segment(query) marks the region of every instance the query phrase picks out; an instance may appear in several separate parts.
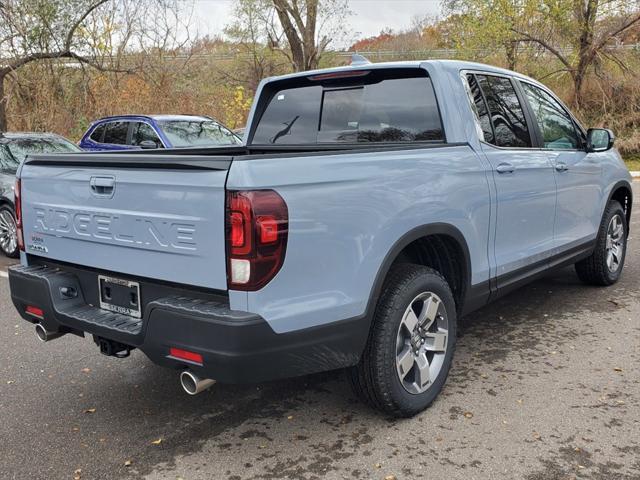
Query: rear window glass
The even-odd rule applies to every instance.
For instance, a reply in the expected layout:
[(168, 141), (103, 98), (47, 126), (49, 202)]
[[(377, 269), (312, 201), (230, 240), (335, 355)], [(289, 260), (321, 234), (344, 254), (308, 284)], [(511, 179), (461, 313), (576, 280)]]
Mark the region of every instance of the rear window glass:
[(444, 136), (434, 92), (429, 78), (425, 76), (416, 76), (401, 78), (383, 78), (379, 73), (356, 79), (336, 80), (322, 84), (279, 90), (274, 93), (259, 122), (253, 138), (252, 144), (314, 144), (443, 141)]
[(37, 137), (33, 138), (25, 138), (13, 139), (5, 145), (13, 158), (14, 163), (7, 162), (8, 158), (3, 160), (2, 165), (6, 170), (15, 171), (20, 162), (24, 160), (27, 155), (50, 153), (68, 153), (79, 152), (80, 150), (76, 145), (63, 138), (51, 137)]
[(162, 130), (171, 143), (173, 147), (207, 146), (230, 145), (237, 145), (241, 143), (238, 137), (228, 129), (222, 125), (212, 120), (169, 120), (158, 122)]

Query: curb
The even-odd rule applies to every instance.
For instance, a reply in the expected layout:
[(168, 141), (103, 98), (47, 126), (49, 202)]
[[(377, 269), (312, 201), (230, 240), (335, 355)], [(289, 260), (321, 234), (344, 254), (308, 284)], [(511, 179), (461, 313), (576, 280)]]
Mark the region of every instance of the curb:
[(640, 171), (630, 171), (631, 176), (635, 178), (640, 178)]

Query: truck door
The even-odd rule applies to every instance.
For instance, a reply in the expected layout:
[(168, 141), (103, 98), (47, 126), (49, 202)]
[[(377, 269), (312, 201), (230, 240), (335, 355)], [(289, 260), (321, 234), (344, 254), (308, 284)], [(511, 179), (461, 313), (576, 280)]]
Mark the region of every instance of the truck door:
[(497, 203), (494, 253), (497, 272), (497, 285), (499, 289), (517, 285), (518, 281), (545, 267), (554, 247), (553, 233), (556, 203), (556, 186), (553, 166), (546, 151), (533, 148), (533, 137), (522, 101), (510, 77), (493, 74), (469, 73), (467, 77), (479, 125), (482, 130), (481, 149), (492, 167)]
[(597, 233), (601, 218), (602, 193), (600, 183), (602, 169), (596, 153), (586, 153), (585, 148), (586, 139), (574, 120), (558, 99), (549, 92), (528, 82), (519, 81), (528, 104), (536, 121), (536, 132), (553, 166), (558, 192), (554, 232), (556, 250), (559, 254), (580, 246), (593, 240)]

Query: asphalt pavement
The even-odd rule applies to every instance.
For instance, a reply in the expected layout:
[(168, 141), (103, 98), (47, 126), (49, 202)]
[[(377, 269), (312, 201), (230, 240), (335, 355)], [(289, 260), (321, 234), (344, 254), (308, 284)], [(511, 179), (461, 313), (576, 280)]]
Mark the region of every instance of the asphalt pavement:
[[(636, 206), (623, 280), (611, 288), (584, 287), (570, 268), (552, 274), (463, 319), (454, 364), (446, 388), (431, 408), (410, 420), (391, 420), (356, 402), (340, 371), (251, 386), (218, 385), (194, 398), (183, 393), (176, 372), (156, 367), (137, 350), (126, 360), (101, 356), (90, 338), (66, 337), (44, 344), (37, 341), (32, 326), (20, 319), (12, 306), (4, 273), (8, 260), (0, 262), (0, 436), (0, 479), (38, 480), (43, 479), (301, 479), (522, 479), (526, 480), (613, 479), (640, 479), (640, 206)], [(635, 183), (636, 198), (640, 198), (640, 183)]]

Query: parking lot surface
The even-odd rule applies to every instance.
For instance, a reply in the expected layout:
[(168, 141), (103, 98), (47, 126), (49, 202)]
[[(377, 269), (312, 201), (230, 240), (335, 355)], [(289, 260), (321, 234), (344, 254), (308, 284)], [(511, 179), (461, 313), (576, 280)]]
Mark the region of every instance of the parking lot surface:
[[(0, 278), (0, 473), (2, 479), (252, 479), (520, 479), (531, 480), (578, 479), (640, 479), (640, 231), (640, 205), (634, 215), (625, 272), (619, 285), (606, 289), (582, 286), (571, 268), (556, 272), (463, 319), (454, 365), (443, 393), (430, 409), (410, 420), (395, 420), (379, 415), (356, 401), (339, 371), (252, 386), (219, 385), (193, 398), (183, 393), (176, 372), (153, 366), (140, 351), (123, 360), (101, 356), (91, 339), (69, 336), (44, 344), (38, 342), (31, 326), (19, 318), (10, 301), (7, 279)], [(640, 198), (640, 183), (634, 183), (636, 198)], [(4, 272), (9, 262), (3, 259), (0, 270)]]

